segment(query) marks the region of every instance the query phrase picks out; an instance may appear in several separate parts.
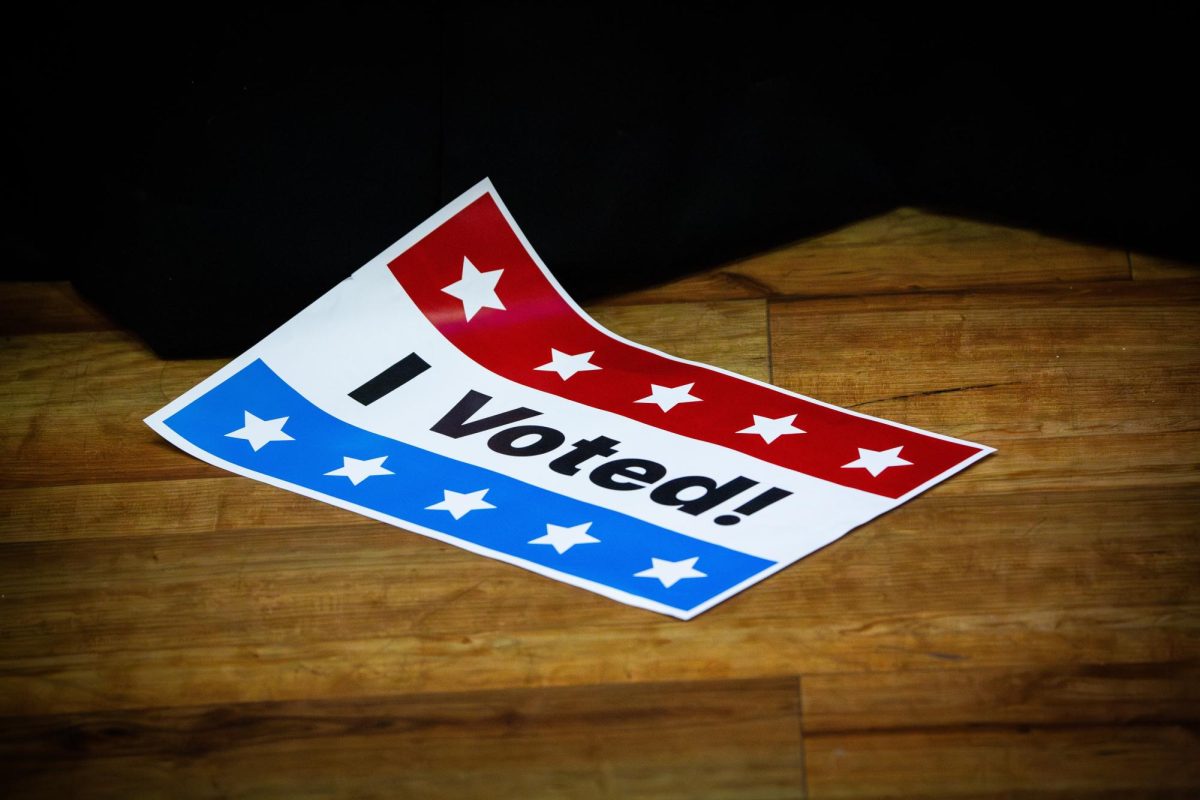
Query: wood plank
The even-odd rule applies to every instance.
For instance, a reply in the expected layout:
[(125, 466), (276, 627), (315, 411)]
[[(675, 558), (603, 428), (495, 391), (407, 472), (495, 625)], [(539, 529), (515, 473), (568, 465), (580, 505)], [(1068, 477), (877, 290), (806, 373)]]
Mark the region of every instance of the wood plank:
[(929, 291), (1076, 281), (1126, 280), (1130, 277), (1127, 256), (1123, 250), (1071, 242), (1034, 232), (902, 207), (883, 215), (849, 225), (836, 231), (663, 285), (613, 298), (612, 303), (634, 303), (752, 298), (810, 297)]
[[(221, 474), (217, 469), (182, 455), (142, 424), (143, 418), (215, 371), (223, 361), (159, 361), (126, 334), (114, 332), (17, 336), (0, 353), (0, 488), (98, 482), (211, 478)], [(618, 333), (683, 357), (700, 358), (728, 369), (764, 379), (768, 377), (766, 306), (761, 300), (595, 310), (598, 318)]]
[(14, 282), (0, 282), (0, 335), (42, 333), (115, 330), (117, 326), (102, 312), (80, 297), (68, 282)]
[[(1111, 604), (1112, 595), (1165, 608), (1200, 602), (1200, 589), (1188, 578), (1200, 572), (1200, 553), (1190, 546), (1200, 529), (1200, 492), (1126, 490), (1106, 494), (1081, 492), (1030, 496), (1017, 504), (1008, 496), (946, 497), (935, 503), (917, 502), (884, 517), (754, 590), (759, 596), (750, 613), (771, 616), (802, 606), (810, 621), (964, 610), (960, 598), (974, 587), (994, 587), (972, 600), (970, 613), (1001, 613), (1041, 608), (1057, 610)], [(260, 618), (267, 609), (236, 605), (262, 599), (246, 592), (244, 572), (249, 571), (301, 605), (292, 612), (312, 630), (328, 636), (403, 629), (413, 609), (398, 606), (357, 632), (344, 617), (348, 606), (373, 596), (373, 588), (403, 582), (405, 591), (390, 593), (391, 603), (418, 602), (417, 579), (454, 592), (465, 591), (485, 576), (475, 569), (491, 562), (368, 519), (356, 527), (330, 526), (234, 529), (158, 535), (142, 530), (132, 537), (94, 538), (84, 529), (76, 540), (14, 542), (1, 547), (0, 569), (11, 605), (6, 627), (9, 652), (29, 636), (30, 654), (155, 646), (151, 619), (183, 630), (194, 623), (176, 599), (186, 595), (206, 609)], [(543, 601), (571, 624), (587, 624), (588, 606), (561, 605), (558, 584), (528, 575), (525, 602)], [(256, 634), (254, 624), (208, 619), (189, 641), (216, 634), (215, 644), (238, 643)], [(87, 640), (50, 637), (41, 614), (65, 614), (70, 611)], [(469, 598), (438, 616), (454, 627), (478, 610)], [(106, 644), (100, 633), (124, 619), (137, 640), (122, 638)], [(38, 569), (50, 563), (72, 575), (71, 587), (63, 587), (56, 572)], [(321, 595), (338, 596), (337, 607), (322, 611)], [(820, 596), (805, 596), (813, 584), (828, 587)], [(419, 578), (408, 575), (416, 563), (430, 575)], [(440, 600), (443, 591), (432, 591), (426, 600)], [(314, 501), (285, 494), (302, 504)], [(285, 610), (272, 599), (275, 613)]]
[(22, 714), (181, 703), (354, 696), (392, 691), (397, 684), (416, 691), (630, 681), (926, 669), (936, 665), (1053, 667), (1070, 661), (1143, 664), (1200, 659), (1200, 568), (1195, 542), (1200, 497), (1166, 489), (1064, 493), (1022, 498), (1002, 495), (915, 501), (685, 625), (613, 603), (592, 594), (383, 525), (231, 530), (100, 539), (17, 542), (0, 546), (0, 575), (6, 613), (0, 623), (0, 713)]
[(805, 755), (809, 796), (814, 799), (893, 797), (916, 798), (1191, 798), (1200, 793), (1200, 740), (1193, 726), (1153, 725), (1147, 726), (1067, 728), (1044, 730), (937, 730), (805, 737)]
[(1134, 280), (1193, 280), (1200, 276), (1200, 264), (1186, 262), (1174, 259), (1138, 253), (1130, 253), (1131, 275)]
[(5, 796), (255, 796), (788, 797), (811, 796), (1189, 797), (1199, 795), (1197, 720), (1200, 710), (1200, 481), (1199, 281), (1194, 268), (903, 209), (838, 233), (592, 308), (598, 320), (636, 341), (742, 372), (860, 410), (1000, 446), (999, 454), (689, 623), (665, 619), (201, 464), (158, 440), (139, 420), (211, 372), (221, 362), (157, 362), (137, 341), (80, 311), (67, 286), (0, 289), (0, 507), (0, 770)]
[(983, 726), (1022, 726), (1186, 724), (1200, 723), (1200, 662), (1169, 661), (1145, 663), (1069, 663), (1032, 668), (1022, 665), (1006, 668), (977, 668), (952, 660), (938, 669), (806, 675), (802, 683), (805, 733), (826, 735), (922, 728), (963, 728)]
[[(994, 589), (973, 599), (970, 611), (1002, 613), (1040, 607), (1060, 609), (1110, 603), (1114, 594), (1138, 604), (1176, 605), (1200, 602), (1200, 588), (1189, 578), (1200, 573), (1200, 555), (1191, 544), (1200, 532), (1200, 490), (1130, 490), (1027, 495), (1017, 502), (1010, 496), (943, 497), (934, 502), (917, 501), (881, 518), (753, 590), (758, 599), (750, 613), (772, 616), (802, 606), (809, 618), (869, 618), (889, 614), (961, 611), (961, 596), (982, 585)], [(221, 495), (198, 496), (179, 507), (145, 508), (126, 524), (134, 532), (119, 536), (120, 520), (140, 497), (131, 491), (127, 500), (115, 500), (99, 534), (83, 525), (55, 536), (32, 536), (0, 545), (0, 575), (6, 582), (11, 613), (6, 627), (11, 648), (17, 635), (18, 599), (37, 612), (66, 611), (57, 604), (70, 602), (89, 638), (79, 648), (98, 647), (97, 632), (125, 613), (139, 620), (179, 610), (173, 595), (184, 594), (200, 602), (209, 592), (232, 601), (249, 569), (297, 599), (321, 591), (340, 595), (342, 605), (359, 597), (339, 584), (383, 585), (401, 580), (412, 590), (407, 573), (413, 561), (439, 573), (433, 583), (456, 592), (479, 580), (471, 565), (491, 562), (384, 524), (243, 479), (230, 479), (229, 489), (252, 488), (238, 506), (250, 506), (264, 494), (331, 512), (336, 524), (235, 528), (219, 526)], [(529, 576), (528, 601), (542, 586), (555, 588), (540, 600), (558, 606), (558, 584)], [(65, 641), (37, 640), (31, 643), (32, 652), (74, 652)], [(50, 563), (72, 574), (72, 586), (63, 588), (55, 572), (38, 571)], [(333, 613), (327, 623), (325, 633), (352, 633)], [(215, 626), (222, 636), (240, 636), (245, 625)], [(87, 508), (87, 502), (67, 501), (54, 489), (64, 508)], [(815, 597), (806, 593), (814, 583), (829, 590)], [(167, 533), (156, 534), (148, 524), (157, 518)], [(66, 515), (48, 519), (50, 528), (59, 525)], [(356, 574), (363, 569), (376, 573), (370, 580)], [(121, 641), (116, 647), (154, 645)], [(245, 608), (246, 615), (259, 615), (262, 609)], [(395, 616), (402, 621), (407, 611), (397, 607)], [(585, 615), (568, 622), (587, 624)], [(573, 613), (590, 614), (586, 605)], [(186, 620), (164, 620), (178, 626)]]
[(68, 484), (82, 482), (212, 477), (220, 472), (195, 460), (179, 458), (179, 451), (165, 443), (141, 422), (144, 417), (218, 368), (220, 361), (160, 361), (127, 334), (113, 331), (14, 336), (0, 352), (0, 487)]
[(49, 486), (21, 489), (0, 489), (0, 542), (87, 539), (286, 527), (299, 528), (327, 525), (344, 529), (375, 524), (374, 520), (249, 479), (232, 476), (204, 479)]
[[(628, 683), (778, 676), (799, 666), (817, 671), (902, 670), (927, 667), (941, 652), (966, 653), (982, 667), (1012, 664), (1016, 659), (1033, 667), (1111, 652), (1112, 663), (1168, 660), (1180, 651), (1195, 653), (1198, 606), (1162, 610), (1151, 606), (1032, 611), (1004, 614), (922, 614), (868, 621), (815, 619), (805, 628), (803, 607), (791, 609), (792, 627), (759, 617), (737, 617), (717, 626), (704, 616), (684, 626), (591, 597), (560, 593), (561, 603), (590, 602), (597, 622), (567, 635), (551, 608), (539, 603), (523, 604), (517, 594), (536, 585), (518, 581), (505, 583), (496, 576), (463, 595), (477, 610), (472, 626), (449, 631), (440, 616), (459, 617), (461, 598), (443, 591), (438, 602), (427, 602), (414, 621), (397, 621), (408, 628), (365, 639), (322, 640), (289, 615), (257, 642), (223, 646), (207, 641), (192, 646), (182, 633), (155, 649), (24, 656), (0, 660), (0, 715), (26, 715), (209, 703), (361, 697), (397, 691), (414, 692), (579, 685), (597, 682)], [(549, 614), (540, 630), (522, 629), (519, 619)], [(297, 603), (275, 594), (289, 612)], [(51, 619), (63, 629), (72, 621)], [(388, 602), (380, 586), (375, 598)]]
[(384, 696), (349, 702), (256, 703), (33, 718), (0, 718), (0, 748), (10, 759), (6, 797), (84, 796), (189, 798), (243, 796), (293, 798), (321, 797), (524, 798), (796, 798), (803, 785), (797, 679), (577, 687), (555, 690)]
[(938, 490), (956, 492), (1035, 490), (1131, 485), (1194, 484), (1200, 476), (1200, 352), (1195, 333), (1200, 326), (1200, 281), (1168, 283), (1134, 282), (961, 293), (773, 303), (771, 310), (775, 382), (786, 388), (877, 416), (991, 444), (1001, 451)]

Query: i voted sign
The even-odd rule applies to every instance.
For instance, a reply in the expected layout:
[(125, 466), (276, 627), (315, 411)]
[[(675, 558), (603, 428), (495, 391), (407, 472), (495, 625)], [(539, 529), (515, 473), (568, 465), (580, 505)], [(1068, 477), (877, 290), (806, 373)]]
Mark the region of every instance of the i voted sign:
[(152, 428), (184, 451), (216, 466), (491, 557), (634, 606), (689, 619), (986, 456), (991, 448), (859, 414), (721, 370), (667, 355), (616, 336), (593, 321), (568, 297), (525, 239), (489, 181), (483, 181), (375, 258), (240, 357), (147, 419)]

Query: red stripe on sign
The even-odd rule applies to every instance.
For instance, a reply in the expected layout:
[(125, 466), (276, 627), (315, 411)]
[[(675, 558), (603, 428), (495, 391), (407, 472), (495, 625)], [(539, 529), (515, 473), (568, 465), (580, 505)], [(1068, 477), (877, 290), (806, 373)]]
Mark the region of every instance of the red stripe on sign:
[(897, 499), (981, 452), (981, 448), (940, 438), (842, 410), (700, 365), (683, 362), (624, 342), (589, 320), (570, 304), (529, 253), (490, 194), (484, 194), (390, 262), (390, 270), (427, 318), (464, 354), (491, 371), (520, 384), (694, 439), (707, 441), (830, 482)]

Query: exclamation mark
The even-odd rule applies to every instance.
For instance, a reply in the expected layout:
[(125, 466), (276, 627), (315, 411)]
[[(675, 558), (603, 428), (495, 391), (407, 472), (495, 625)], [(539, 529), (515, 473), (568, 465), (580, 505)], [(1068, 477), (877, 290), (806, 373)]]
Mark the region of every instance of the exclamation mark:
[[(748, 516), (792, 494), (792, 492), (776, 488), (771, 488), (736, 508), (735, 512)], [(732, 513), (715, 517), (715, 523), (720, 525), (727, 526), (739, 523), (742, 518)]]

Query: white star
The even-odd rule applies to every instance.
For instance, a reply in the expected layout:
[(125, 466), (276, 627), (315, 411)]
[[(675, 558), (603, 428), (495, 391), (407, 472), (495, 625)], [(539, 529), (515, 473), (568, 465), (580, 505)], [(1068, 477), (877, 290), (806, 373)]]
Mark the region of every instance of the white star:
[(589, 359), (594, 355), (594, 351), (587, 352), (574, 355), (569, 355), (551, 347), (551, 362), (533, 368), (539, 371), (552, 371), (557, 373), (564, 381), (572, 377), (578, 372), (600, 370), (599, 366), (589, 363)]
[(587, 522), (571, 527), (567, 527), (551, 524), (546, 524), (547, 534), (529, 541), (528, 544), (552, 545), (558, 554), (562, 554), (579, 544), (598, 543), (602, 541), (586, 533), (593, 523)]
[(446, 510), (457, 520), (474, 510), (492, 509), (496, 507), (483, 499), (489, 489), (483, 489), (469, 493), (461, 493), (450, 490), (443, 490), (444, 496), (443, 500), (427, 507), (426, 510)]
[(282, 417), (264, 421), (248, 411), (244, 411), (244, 427), (224, 435), (227, 437), (247, 440), (254, 451), (258, 451), (268, 443), (275, 441), (294, 441), (293, 437), (283, 432), (282, 428), (287, 422), (289, 417)]
[(442, 288), (442, 291), (453, 296), (462, 301), (466, 320), (470, 321), (477, 312), (483, 308), (506, 310), (496, 293), (496, 286), (503, 272), (503, 268), (482, 273), (464, 256), (461, 280)]
[(868, 470), (872, 476), (876, 477), (890, 467), (898, 466), (911, 465), (911, 462), (899, 457), (902, 446), (883, 451), (875, 451), (858, 447), (859, 459), (844, 465), (842, 468), (862, 468)]
[(658, 405), (664, 412), (669, 411), (678, 404), (685, 403), (700, 402), (701, 399), (690, 394), (690, 390), (695, 386), (693, 382), (676, 387), (670, 388), (651, 383), (651, 395), (635, 401), (637, 403), (653, 403)]
[(664, 587), (669, 588), (682, 579), (708, 577), (705, 573), (695, 570), (694, 566), (698, 560), (698, 556), (676, 562), (668, 561), (657, 558), (651, 558), (653, 566), (634, 575), (635, 577), (654, 578), (659, 579)]
[(382, 466), (387, 456), (364, 460), (357, 459), (347, 456), (343, 456), (343, 467), (324, 473), (327, 476), (343, 476), (348, 478), (352, 484), (357, 485), (368, 478), (375, 476), (391, 475), (395, 474)]
[(754, 414), (754, 425), (736, 432), (740, 434), (759, 434), (766, 443), (770, 444), (781, 436), (786, 435), (802, 434), (807, 432), (793, 425), (796, 418), (795, 414), (774, 419)]

